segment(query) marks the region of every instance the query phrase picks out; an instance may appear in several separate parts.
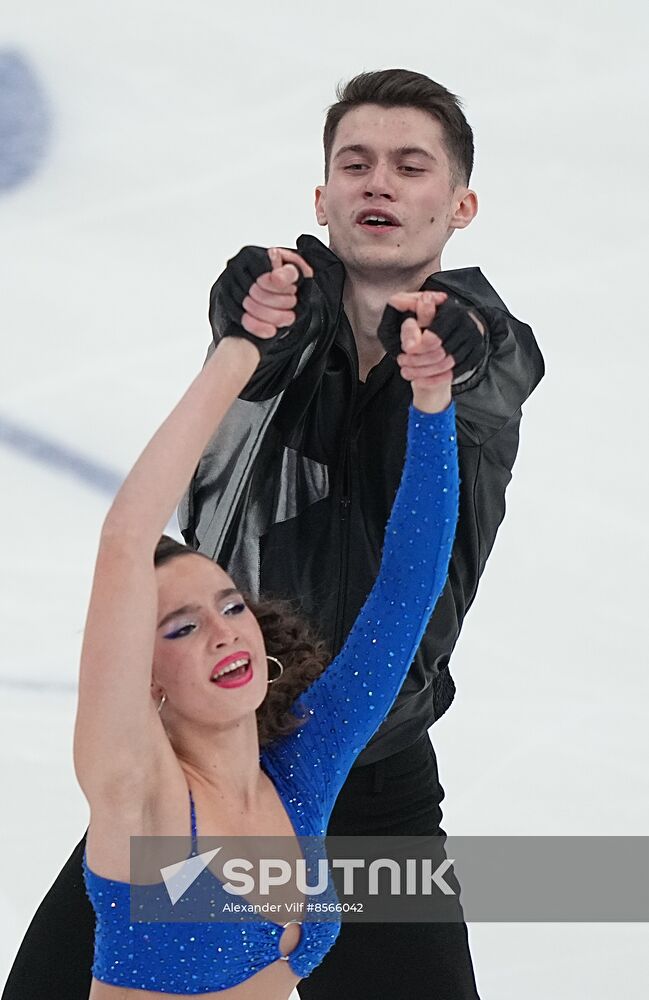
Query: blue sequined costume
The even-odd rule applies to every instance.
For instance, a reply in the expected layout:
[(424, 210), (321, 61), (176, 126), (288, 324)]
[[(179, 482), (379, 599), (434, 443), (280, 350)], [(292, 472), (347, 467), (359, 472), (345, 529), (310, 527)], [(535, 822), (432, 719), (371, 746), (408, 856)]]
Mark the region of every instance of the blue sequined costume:
[[(381, 568), (376, 582), (340, 654), (299, 699), (294, 711), (307, 720), (298, 730), (263, 749), (260, 765), (274, 783), (297, 836), (324, 836), (336, 797), (355, 759), (386, 716), (400, 688), (445, 581), (456, 526), (458, 503), (458, 478), (454, 404), (441, 414), (424, 414), (410, 407), (406, 460), (402, 479), (386, 530)], [(96, 916), (94, 978), (113, 985), (171, 993), (201, 994), (233, 987), (282, 957), (278, 945), (284, 926), (264, 919), (238, 923), (212, 922), (130, 922), (130, 885), (96, 875), (88, 868), (84, 855), (84, 879)], [(297, 977), (305, 977), (320, 963), (340, 932), (340, 923), (304, 920), (298, 945), (286, 958)], [(207, 868), (200, 878), (212, 893), (225, 890)], [(191, 800), (192, 854), (197, 853), (195, 819)], [(163, 883), (147, 888), (161, 897), (167, 893)]]

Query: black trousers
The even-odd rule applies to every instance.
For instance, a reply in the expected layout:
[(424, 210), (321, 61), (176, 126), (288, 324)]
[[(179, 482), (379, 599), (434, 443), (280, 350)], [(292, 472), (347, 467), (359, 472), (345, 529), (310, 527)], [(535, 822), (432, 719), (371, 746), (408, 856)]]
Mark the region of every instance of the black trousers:
[(40, 905), (26, 933), (2, 994), (2, 1000), (88, 1000), (91, 982), (91, 967), (93, 963), (95, 915), (86, 893), (82, 872), (82, 861), (85, 845), (85, 836), (75, 849)]
[[(397, 924), (343, 924), (340, 937), (321, 965), (298, 986), (301, 1000), (478, 1000), (465, 923)], [(3, 993), (1, 1000), (88, 1000), (94, 944), (94, 913), (86, 894), (81, 872), (85, 838), (76, 847), (38, 909), (26, 933)], [(428, 835), (440, 833), (442, 789), (439, 783), (434, 752), (426, 735), (413, 746), (378, 763), (353, 769), (338, 798), (328, 831), (332, 835)]]
[[(301, 1000), (479, 1000), (468, 943), (467, 931), (458, 901), (459, 922), (366, 924), (343, 922), (338, 940), (319, 966), (297, 986)], [(375, 764), (353, 769), (339, 795), (328, 828), (330, 836), (374, 835), (379, 836), (442, 836), (440, 804), (445, 794), (439, 782), (436, 757), (426, 734), (414, 745)], [(459, 893), (459, 886), (451, 870), (443, 878)]]

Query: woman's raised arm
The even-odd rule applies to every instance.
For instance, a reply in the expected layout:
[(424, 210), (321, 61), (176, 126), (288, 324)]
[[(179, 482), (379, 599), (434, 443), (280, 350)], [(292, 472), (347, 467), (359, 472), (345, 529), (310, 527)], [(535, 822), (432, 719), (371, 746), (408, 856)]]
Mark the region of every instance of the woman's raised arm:
[(101, 534), (81, 656), (77, 715), (74, 742), (74, 760), (77, 777), (88, 799), (128, 789), (144, 779), (155, 762), (150, 759), (154, 744), (164, 733), (150, 696), (151, 672), (157, 620), (157, 588), (153, 559), (156, 546), (207, 442), (256, 367), (260, 356), (254, 345), (242, 339), (232, 338), (223, 342), (145, 448), (115, 498), (106, 517)]
[[(88, 799), (111, 797), (111, 791), (121, 796), (135, 785), (141, 784), (156, 766), (154, 747), (163, 748), (166, 738), (150, 694), (152, 663), (157, 622), (157, 589), (153, 559), (156, 546), (211, 436), (256, 369), (261, 354), (255, 345), (240, 337), (225, 338), (139, 457), (114, 500), (103, 524), (81, 654), (78, 706), (74, 742), (74, 760), (77, 777)], [(298, 274), (294, 265), (278, 267), (286, 278), (287, 290), (291, 290)]]

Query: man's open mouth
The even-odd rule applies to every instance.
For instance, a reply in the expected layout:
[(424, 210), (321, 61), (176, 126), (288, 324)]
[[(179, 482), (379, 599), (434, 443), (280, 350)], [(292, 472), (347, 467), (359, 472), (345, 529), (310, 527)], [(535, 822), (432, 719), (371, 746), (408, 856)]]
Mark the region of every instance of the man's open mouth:
[(384, 230), (397, 228), (401, 227), (399, 221), (390, 213), (386, 213), (366, 211), (358, 214), (356, 221), (361, 227), (373, 230)]

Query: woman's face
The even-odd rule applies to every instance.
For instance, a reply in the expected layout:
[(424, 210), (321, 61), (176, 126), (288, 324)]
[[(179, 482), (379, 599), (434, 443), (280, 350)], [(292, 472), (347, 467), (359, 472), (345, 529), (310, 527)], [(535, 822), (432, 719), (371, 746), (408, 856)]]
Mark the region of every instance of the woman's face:
[(228, 575), (212, 561), (196, 555), (185, 555), (170, 560), (156, 570), (158, 586), (158, 611), (153, 663), (153, 695), (158, 703), (163, 692), (168, 696), (162, 713), (164, 717), (208, 725), (228, 725), (255, 711), (267, 693), (268, 672), (264, 641), (257, 621)]

